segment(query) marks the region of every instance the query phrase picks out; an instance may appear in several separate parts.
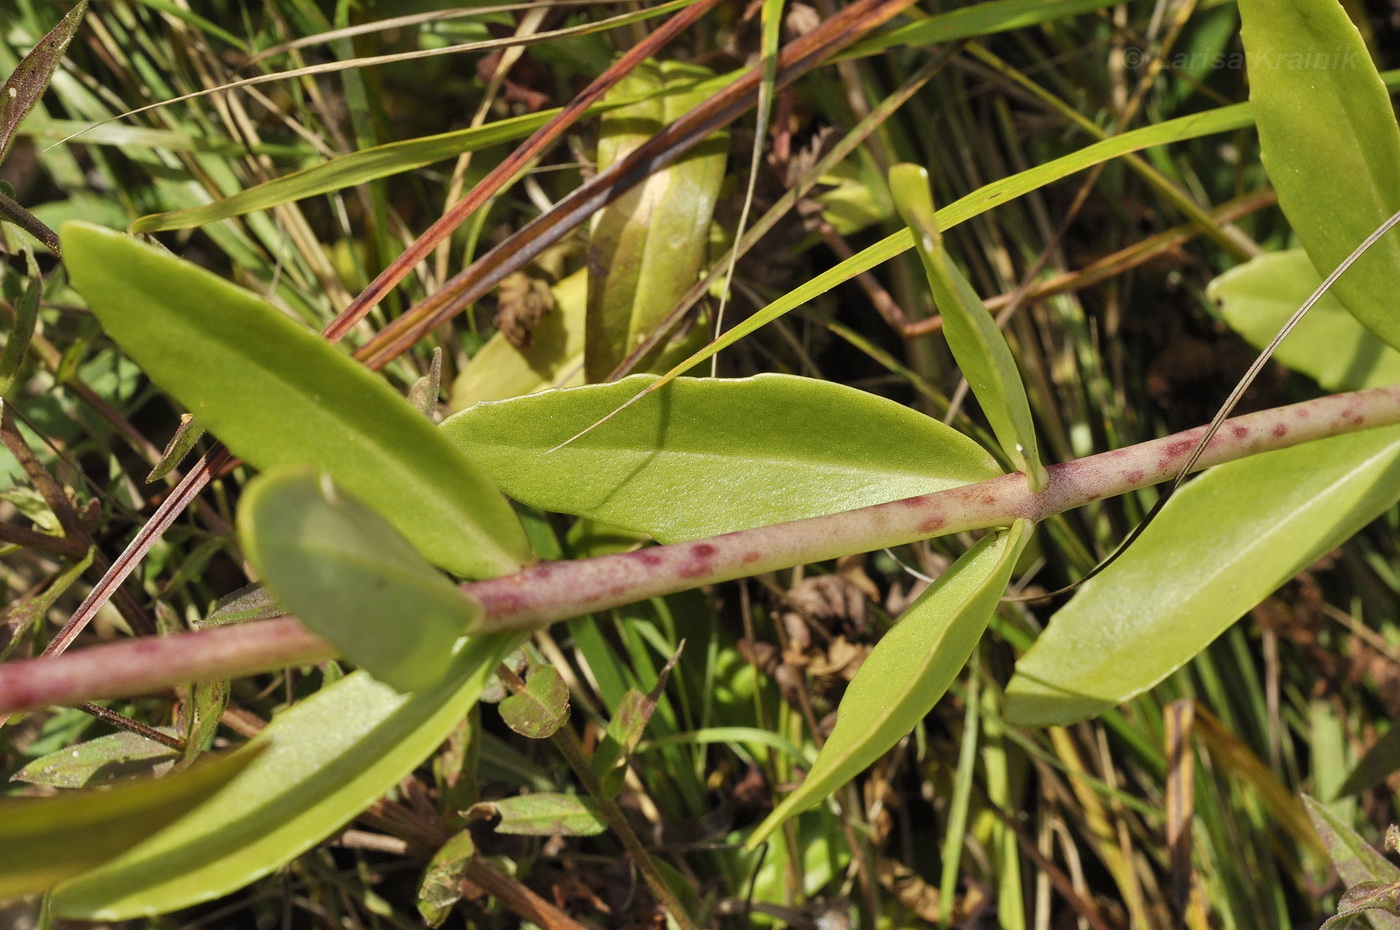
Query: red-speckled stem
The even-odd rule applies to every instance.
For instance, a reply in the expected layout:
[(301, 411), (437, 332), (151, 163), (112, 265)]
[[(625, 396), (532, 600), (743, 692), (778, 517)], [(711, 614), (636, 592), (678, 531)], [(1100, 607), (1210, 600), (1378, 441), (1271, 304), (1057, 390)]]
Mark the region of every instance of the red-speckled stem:
[[(1018, 518), (1037, 520), (1098, 500), (1170, 480), (1189, 457), (1204, 430), (1204, 426), (1161, 439), (1051, 467), (1045, 489), (1033, 495), (1019, 472), (963, 487), (851, 511), (593, 559), (540, 564), (519, 573), (466, 585), (463, 589), (487, 606), (486, 617), (478, 631), (533, 628), (586, 613), (713, 583), (961, 531), (1006, 525)], [(0, 664), (0, 713), (108, 697), (130, 696), (201, 678), (227, 677), (334, 657), (335, 648), (287, 617), (206, 631), (121, 642), (58, 656)], [(1227, 420), (1195, 465), (1198, 469), (1331, 436), (1400, 423), (1400, 385), (1328, 397)]]

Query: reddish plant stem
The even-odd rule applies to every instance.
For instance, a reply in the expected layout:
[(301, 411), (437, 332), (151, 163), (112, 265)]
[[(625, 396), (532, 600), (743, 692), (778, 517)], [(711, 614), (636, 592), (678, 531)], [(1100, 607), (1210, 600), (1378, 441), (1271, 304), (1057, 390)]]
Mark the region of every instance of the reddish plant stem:
[[(725, 534), (716, 537), (573, 562), (542, 563), (515, 574), (464, 585), (463, 590), (486, 605), (486, 616), (475, 632), (533, 628), (592, 612), (704, 585), (962, 531), (1007, 525), (1019, 517), (1037, 521), (1072, 508), (1170, 480), (1189, 458), (1205, 426), (1167, 437), (1051, 467), (1042, 492), (1032, 493), (1020, 472), (970, 485), (845, 512)], [(58, 657), (34, 659), (0, 665), (0, 713), (159, 690), (180, 682), (237, 675), (331, 658), (339, 652), (332, 644), (305, 630), (294, 618), (285, 617), (212, 630), (109, 644)], [(1199, 469), (1331, 436), (1400, 424), (1400, 385), (1326, 397), (1227, 420), (1196, 463)]]

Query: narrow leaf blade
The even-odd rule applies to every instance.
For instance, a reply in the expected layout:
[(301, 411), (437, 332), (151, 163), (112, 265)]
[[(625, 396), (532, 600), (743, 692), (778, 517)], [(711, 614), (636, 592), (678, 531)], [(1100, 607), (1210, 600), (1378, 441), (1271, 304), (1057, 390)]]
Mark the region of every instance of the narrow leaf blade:
[(0, 900), (40, 892), (58, 882), (82, 873), (118, 855), (211, 797), (254, 760), (257, 752), (241, 752), (181, 774), (158, 779), (136, 781), (106, 790), (82, 791), (48, 798), (0, 800)]
[(890, 185), (903, 220), (909, 226), (943, 324), (943, 332), (951, 350), (1009, 460), (1028, 477), (1032, 491), (1040, 489), (1048, 478), (1040, 457), (1028, 399), (1012, 352), (991, 314), (944, 249), (936, 218), (927, 170), (915, 165), (901, 164), (890, 169)]
[(952, 565), (881, 639), (856, 674), (839, 706), (837, 723), (802, 785), (777, 807), (746, 842), (752, 849), (787, 819), (827, 797), (890, 749), (928, 713), (959, 673), (980, 638), (1006, 586), (1019, 555), (1031, 538), (1032, 524), (1020, 519), (1009, 530), (987, 535)]

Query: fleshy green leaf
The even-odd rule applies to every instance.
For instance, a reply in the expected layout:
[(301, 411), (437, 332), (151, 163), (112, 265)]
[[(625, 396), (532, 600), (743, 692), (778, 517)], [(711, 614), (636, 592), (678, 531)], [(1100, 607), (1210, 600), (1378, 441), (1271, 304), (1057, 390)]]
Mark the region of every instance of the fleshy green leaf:
[(504, 722), (514, 731), (529, 738), (544, 739), (553, 735), (566, 721), (569, 713), (568, 688), (559, 672), (552, 665), (538, 665), (529, 670), (523, 689), (506, 697), (500, 702), (499, 711)]
[(398, 691), (413, 691), (430, 685), (445, 673), (453, 658), (453, 645), (484, 613), (483, 607), (427, 562), (389, 522), (324, 476), (302, 468), (283, 468), (258, 476), (243, 493), (238, 516), (240, 539), (251, 562), (281, 600), (305, 625), (335, 643), (349, 659)]
[(1400, 497), (1400, 427), (1354, 433), (1251, 457), (1217, 467), (1184, 486), (1132, 546), (1105, 571), (1084, 584), (1020, 661), (1006, 692), (1005, 718), (1021, 725), (1066, 724), (1093, 716), (1145, 691), (1183, 665), (1268, 594), (1386, 510)]
[(386, 516), (427, 558), (459, 574), (481, 578), (511, 572), (531, 560), (528, 543), (512, 509), (475, 465), (382, 380), (257, 297), (197, 267), (118, 233), (79, 223), (64, 225), (72, 281), (109, 333), (144, 370), (242, 458), (263, 469), (285, 464), (308, 464), (327, 472), (342, 486)]
[[(1309, 376), (1329, 391), (1346, 391), (1400, 383), (1400, 355), (1359, 323), (1329, 291), (1299, 322), (1293, 332), (1277, 348), (1274, 358), (1293, 369)], [(1208, 288), (1208, 296), (1218, 303), (1229, 325), (1252, 345), (1262, 349), (1323, 281), (1304, 251), (1294, 250), (1260, 256), (1217, 277)]]
[(606, 824), (591, 801), (574, 795), (551, 793), (534, 793), (474, 805), (469, 814), (473, 816), (500, 816), (500, 821), (495, 828), (496, 832), (517, 835), (546, 836), (554, 835), (587, 836), (600, 834), (606, 830)]
[[(1400, 132), (1390, 98), (1345, 7), (1334, 0), (1240, 0), (1241, 31), (1251, 89), (1250, 100), (1259, 134), (1262, 160), (1287, 218), (1319, 273), (1325, 276), (1400, 206)], [(1400, 267), (1400, 237), (1389, 233), (1334, 284), (1333, 293), (1364, 324), (1393, 347), (1400, 348), (1400, 317), (1395, 311), (1393, 296), (1396, 269)]]
[[(724, 176), (728, 136), (722, 132), (707, 139), (669, 167), (653, 174), (597, 214), (589, 239), (585, 371), (589, 382), (601, 382), (646, 338), (696, 280), (708, 248), (711, 217)], [(659, 93), (676, 86), (692, 86), (712, 73), (708, 69), (673, 61), (647, 61), (632, 71), (610, 92), (610, 98), (632, 97), (649, 92), (657, 95), (609, 113), (601, 120), (597, 162), (600, 171), (621, 159), (679, 117), (705, 100), (709, 92)]]
[(255, 752), (240, 752), (229, 757), (196, 767), (179, 775), (135, 781), (104, 790), (87, 790), (44, 798), (0, 799), (0, 900), (36, 893), (119, 855), (209, 798), (257, 758)]
[(171, 911), (227, 894), (281, 867), (341, 827), (423, 761), (458, 724), (477, 699), (485, 679), (519, 638), (487, 636), (469, 640), (457, 653), (451, 671), (432, 686), (406, 697), (360, 671), (341, 679), (275, 717), (249, 746), (267, 747), (223, 792), (191, 814), (104, 866), (55, 889), (52, 901), (56, 915), (89, 920), (119, 920)]
[(948, 255), (937, 223), (927, 170), (915, 165), (901, 163), (890, 170), (890, 185), (901, 215), (911, 231), (931, 288), (935, 304), (943, 319), (943, 332), (950, 348), (1004, 451), (1017, 470), (1025, 473), (1033, 491), (1041, 489), (1048, 477), (1040, 459), (1028, 398), (1009, 345), (982, 301)]
[(473, 407), (443, 422), (442, 431), (471, 454), (508, 494), (536, 508), (586, 516), (672, 542), (851, 509), (984, 480), (1001, 474), (994, 460), (973, 441), (942, 424), (895, 403), (841, 385), (784, 375), (762, 375), (740, 380), (680, 379), (564, 447), (548, 451), (608, 414), (656, 379), (640, 374), (611, 384), (556, 391)]
[(946, 691), (976, 646), (1006, 587), (1018, 557), (1031, 537), (1032, 524), (1020, 519), (1007, 531), (988, 534), (944, 572), (879, 642), (861, 666), (839, 705), (837, 723), (804, 782), (767, 817), (745, 844), (752, 849), (790, 817), (829, 796), (886, 752), (917, 725)]
[[(81, 788), (91, 784), (98, 784), (116, 777), (150, 773), (153, 764), (174, 759), (180, 756), (180, 751), (135, 733), (119, 731), (47, 754), (29, 763), (12, 776), (12, 780), (65, 788)], [(173, 736), (173, 732), (167, 728), (161, 731)]]

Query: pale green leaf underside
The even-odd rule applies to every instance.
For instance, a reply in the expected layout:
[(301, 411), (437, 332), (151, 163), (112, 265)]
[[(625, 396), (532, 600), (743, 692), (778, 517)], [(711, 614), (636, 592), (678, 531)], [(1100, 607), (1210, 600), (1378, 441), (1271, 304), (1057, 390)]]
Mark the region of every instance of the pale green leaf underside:
[(431, 560), (463, 576), (486, 577), (508, 573), (531, 561), (530, 547), (510, 506), (473, 463), (381, 379), (259, 298), (187, 262), (118, 233), (77, 222), (63, 225), (67, 264), (75, 286), (108, 332), (153, 380), (188, 407), (198, 420), (242, 458), (262, 469), (287, 464), (310, 465), (332, 474), (336, 481), (384, 515)]
[[(1330, 292), (1314, 305), (1274, 353), (1276, 359), (1296, 371), (1308, 375), (1329, 391), (1348, 391), (1400, 383), (1400, 354), (1362, 326)], [(1229, 325), (1255, 347), (1262, 349), (1323, 281), (1303, 249), (1263, 255), (1218, 276), (1208, 287), (1208, 295), (1219, 305)]]
[[(1319, 273), (1328, 274), (1388, 217), (1400, 208), (1400, 135), (1389, 95), (1371, 60), (1365, 44), (1344, 7), (1335, 0), (1240, 0), (1241, 31), (1251, 88), (1250, 100), (1259, 134), (1262, 161), (1279, 196), (1280, 205)], [(1333, 294), (1364, 324), (1392, 346), (1400, 348), (1400, 320), (1393, 297), (1396, 269), (1400, 267), (1400, 236), (1384, 236), (1334, 285)]]
[(250, 484), (240, 502), (238, 521), (243, 548), (263, 579), (303, 624), (336, 644), (350, 660), (402, 693), (429, 686), (443, 675), (452, 661), (452, 646), (484, 612), (482, 606), (431, 565), (384, 518), (313, 470), (293, 467), (263, 474)]
[(447, 736), (478, 698), (486, 678), (518, 639), (489, 636), (468, 641), (456, 656), (449, 673), (429, 688), (405, 697), (360, 671), (346, 677), (275, 717), (250, 745), (268, 747), (223, 792), (188, 816), (104, 866), (57, 888), (52, 898), (56, 915), (89, 920), (120, 920), (171, 911), (222, 896), (272, 872), (335, 832), (422, 762)]
[(462, 446), (510, 496), (539, 509), (582, 515), (673, 542), (857, 508), (989, 479), (1002, 473), (991, 456), (976, 443), (940, 423), (893, 402), (840, 385), (791, 376), (768, 374), (740, 380), (679, 379), (563, 448), (547, 451), (604, 417), (656, 379), (642, 374), (613, 383), (551, 392), (473, 407), (450, 418), (440, 428)]
[(1185, 486), (1117, 562), (1081, 587), (1021, 660), (1007, 689), (1005, 717), (1021, 725), (1065, 724), (1096, 715), (1154, 686), (1201, 651), (1233, 622), (1296, 573), (1358, 531), (1400, 498), (1400, 428), (1393, 427), (1345, 435), (1252, 457), (1215, 468)]
[(747, 841), (751, 849), (788, 818), (829, 796), (890, 749), (930, 711), (966, 663), (1005, 590), (1018, 557), (1030, 539), (1033, 525), (1021, 519), (1010, 530), (987, 535), (943, 573), (877, 644), (854, 677), (839, 705), (837, 723), (802, 785), (775, 809)]
[(105, 790), (85, 790), (43, 798), (20, 798), (0, 800), (0, 900), (36, 893), (117, 856), (206, 800), (255, 759), (254, 753), (242, 753), (169, 777), (135, 781)]

